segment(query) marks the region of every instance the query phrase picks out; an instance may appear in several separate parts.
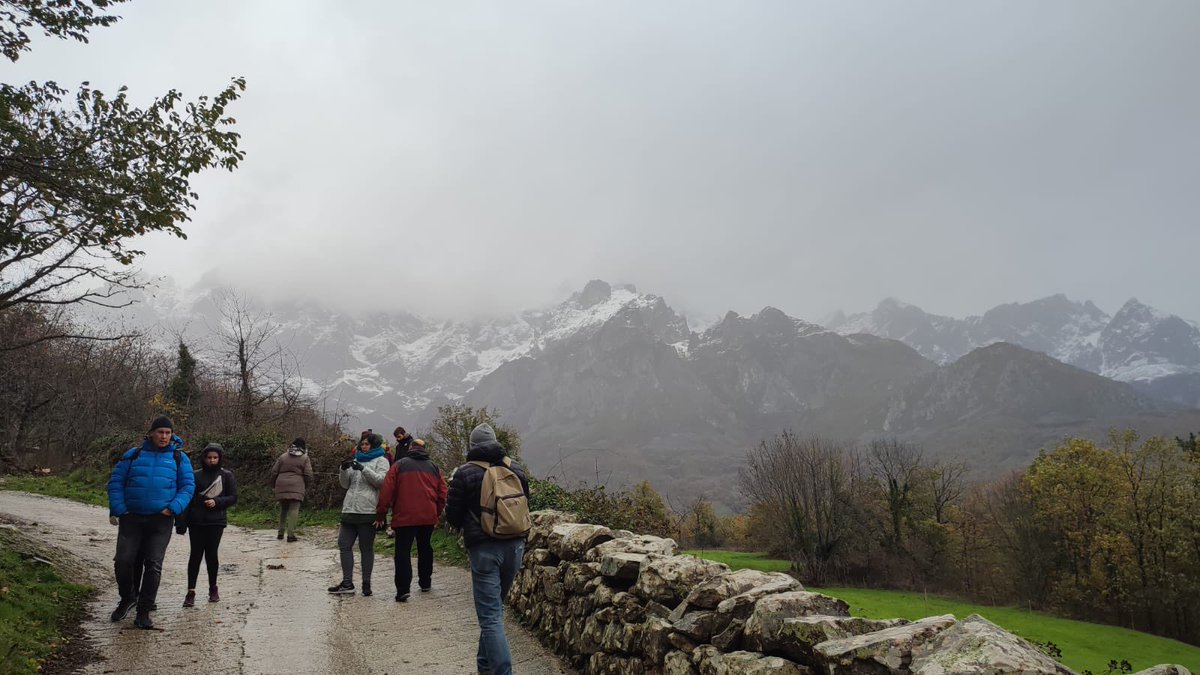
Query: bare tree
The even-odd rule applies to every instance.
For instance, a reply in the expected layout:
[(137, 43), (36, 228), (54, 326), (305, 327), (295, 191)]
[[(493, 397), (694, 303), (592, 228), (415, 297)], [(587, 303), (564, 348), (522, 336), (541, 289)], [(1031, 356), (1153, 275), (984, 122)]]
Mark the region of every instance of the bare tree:
[(966, 476), (967, 472), (967, 465), (963, 461), (952, 462), (938, 461), (929, 469), (931, 495), (934, 518), (936, 523), (941, 524), (947, 523), (947, 508), (951, 505), (959, 502), (963, 497), (967, 488)]
[(254, 423), (257, 410), (265, 403), (274, 403), (272, 419), (282, 418), (289, 414), (301, 400), (300, 363), (279, 339), (279, 327), (270, 314), (257, 311), (245, 295), (231, 291), (224, 291), (217, 294), (216, 302), (221, 318), (219, 325), (213, 331), (218, 342), (219, 357), (224, 365), (223, 375), (231, 380), (237, 392), (238, 412), (241, 423), (248, 426)]
[(903, 545), (903, 524), (911, 506), (911, 494), (923, 465), (923, 456), (921, 450), (916, 446), (902, 442), (894, 438), (873, 440), (868, 446), (867, 453), (872, 475), (884, 485), (891, 523), (890, 544), (897, 549)]
[(852, 500), (853, 478), (847, 448), (817, 437), (801, 439), (788, 430), (780, 435), (762, 443), (751, 452), (739, 478), (743, 494), (767, 510), (783, 530), (789, 557), (795, 566), (806, 574), (807, 580), (818, 584), (824, 580), (834, 560), (853, 531), (854, 508)]

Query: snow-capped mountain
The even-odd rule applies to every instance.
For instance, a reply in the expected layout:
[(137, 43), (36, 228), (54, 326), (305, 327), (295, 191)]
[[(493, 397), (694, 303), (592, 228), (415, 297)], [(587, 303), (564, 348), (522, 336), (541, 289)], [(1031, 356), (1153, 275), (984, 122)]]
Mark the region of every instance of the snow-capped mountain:
[[(559, 305), (487, 320), (445, 321), (399, 312), (356, 315), (301, 302), (252, 308), (260, 320), (268, 311), (280, 341), (299, 358), (308, 391), (367, 425), (425, 428), (440, 403), (458, 401), (497, 408), (523, 438), (522, 457), (538, 475), (619, 484), (647, 479), (671, 497), (705, 496), (731, 506), (740, 499), (734, 475), (747, 449), (785, 429), (857, 442), (887, 434), (920, 443), (932, 453), (965, 458), (984, 474), (1024, 465), (1043, 447), (1067, 435), (1096, 435), (1115, 425), (1155, 433), (1180, 433), (1200, 427), (1200, 413), (1149, 397), (1144, 390), (1061, 362), (1176, 386), (1184, 396), (1198, 390), (1200, 355), (1195, 326), (1132, 301), (1111, 318), (1092, 305), (1057, 296), (1032, 303), (1000, 306), (979, 317), (962, 320), (928, 315), (916, 307), (888, 300), (871, 314), (840, 318), (833, 331), (768, 307), (747, 318), (734, 313), (698, 332), (662, 298), (595, 280)], [(219, 368), (222, 290), (181, 290), (168, 286), (133, 307), (132, 322), (161, 326), (165, 348), (182, 334), (202, 359)]]
[[(593, 281), (559, 305), (546, 309), (526, 311), (496, 319), (467, 321), (436, 320), (405, 312), (381, 312), (363, 316), (340, 312), (306, 302), (280, 303), (264, 306), (247, 299), (256, 315), (269, 318), (277, 329), (278, 341), (300, 360), (300, 370), (309, 392), (355, 417), (398, 424), (412, 424), (435, 403), (459, 400), (483, 378), (504, 363), (537, 353), (568, 337), (585, 338), (619, 313), (651, 309), (663, 303), (659, 297), (640, 293), (632, 286)], [(214, 336), (219, 330), (223, 289), (182, 290), (168, 281), (154, 292), (140, 296), (125, 318), (135, 325), (164, 327), (164, 344), (182, 333), (204, 360), (215, 364), (219, 359), (219, 341)], [(686, 340), (688, 332), (685, 320), (672, 314), (674, 341)]]
[(1158, 311), (1132, 298), (1111, 317), (1091, 302), (1075, 302), (1060, 294), (1031, 302), (1000, 305), (982, 315), (959, 319), (926, 313), (918, 307), (887, 298), (874, 311), (847, 316), (837, 314), (827, 322), (829, 328), (843, 334), (866, 333), (903, 341), (927, 358), (945, 366), (973, 350), (997, 342), (1006, 342), (1049, 355), (1059, 361), (1132, 385), (1149, 394), (1189, 406), (1200, 407), (1200, 331), (1194, 323)]

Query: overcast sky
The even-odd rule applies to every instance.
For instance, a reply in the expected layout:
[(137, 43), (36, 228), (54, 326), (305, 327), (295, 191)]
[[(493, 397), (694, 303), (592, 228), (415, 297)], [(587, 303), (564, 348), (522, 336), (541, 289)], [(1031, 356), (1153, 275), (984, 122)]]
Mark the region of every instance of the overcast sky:
[(836, 308), (864, 311), (890, 295), (935, 312), (960, 316), (1060, 292), (1114, 312), (1129, 296), (1200, 321), (1200, 1), (716, 2), (354, 2), (133, 0), (116, 26), (94, 31), (90, 45), (42, 40), (15, 65), (6, 64), (4, 80), (53, 79), (72, 86), (85, 79), (109, 92), (126, 83), (141, 101), (175, 86), (188, 97), (218, 92), (233, 75), (246, 76), (249, 89), (232, 110), (247, 158), (235, 173), (208, 173), (194, 183), (201, 196), (185, 241), (153, 237), (143, 269), (191, 284), (205, 277), (281, 295), (300, 293), (345, 308), (398, 307), (446, 316), (509, 310), (557, 301), (592, 278), (631, 283), (693, 313), (752, 312), (768, 304), (814, 321)]

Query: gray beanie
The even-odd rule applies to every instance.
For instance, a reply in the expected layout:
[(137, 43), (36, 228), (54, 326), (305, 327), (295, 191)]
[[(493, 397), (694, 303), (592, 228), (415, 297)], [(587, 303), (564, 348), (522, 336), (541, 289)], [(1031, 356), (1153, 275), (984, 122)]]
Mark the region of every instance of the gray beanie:
[(475, 427), (470, 434), (470, 444), (472, 448), (489, 444), (498, 443), (495, 431), (488, 423), (482, 423)]

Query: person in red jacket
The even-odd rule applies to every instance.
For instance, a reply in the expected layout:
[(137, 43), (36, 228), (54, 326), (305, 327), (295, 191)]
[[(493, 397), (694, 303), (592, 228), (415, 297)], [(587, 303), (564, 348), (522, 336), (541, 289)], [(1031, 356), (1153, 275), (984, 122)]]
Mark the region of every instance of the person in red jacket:
[(395, 568), (396, 602), (406, 602), (409, 597), (412, 578), (411, 555), (412, 543), (416, 540), (418, 555), (418, 583), (422, 593), (430, 590), (433, 564), (432, 533), (446, 505), (448, 489), (439, 469), (430, 459), (420, 438), (412, 442), (407, 454), (397, 459), (388, 472), (380, 492), (376, 513), (376, 528), (384, 527), (389, 509), (392, 513), (391, 527), (395, 530)]

